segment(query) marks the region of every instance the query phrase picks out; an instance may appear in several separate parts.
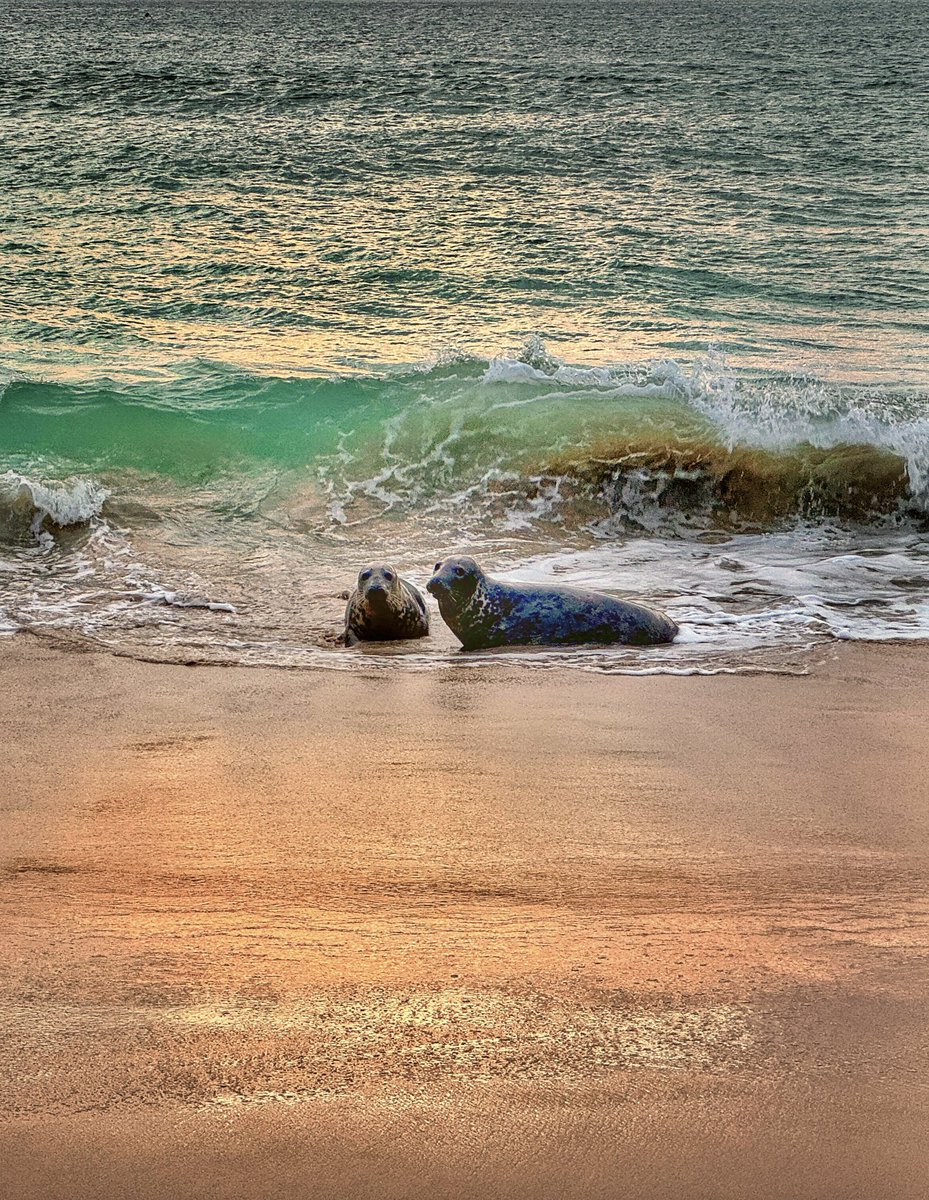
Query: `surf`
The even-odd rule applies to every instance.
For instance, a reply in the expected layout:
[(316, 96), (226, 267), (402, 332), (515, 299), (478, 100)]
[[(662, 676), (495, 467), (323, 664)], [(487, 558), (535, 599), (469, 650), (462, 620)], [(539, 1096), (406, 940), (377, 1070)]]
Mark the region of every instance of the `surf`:
[(121, 387), (11, 381), (3, 397), (0, 452), (24, 470), (158, 476), (190, 489), (227, 480), (289, 479), (296, 491), (314, 488), (328, 499), (327, 518), (342, 523), (373, 510), (425, 510), (467, 499), (494, 520), (517, 521), (547, 494), (563, 519), (584, 525), (599, 498), (614, 519), (653, 530), (662, 517), (728, 525), (771, 526), (796, 518), (867, 522), (897, 517), (921, 520), (929, 511), (929, 397), (911, 389), (834, 386), (820, 380), (736, 372), (717, 354), (686, 367), (669, 360), (576, 367), (557, 360), (533, 340), (520, 353), (483, 360), (470, 356), (365, 376), (288, 378), (247, 374), (211, 364), (196, 364), (170, 379)]
[[(926, 543), (929, 401), (910, 387), (855, 386), (786, 373), (741, 371), (713, 350), (690, 363), (661, 359), (588, 365), (566, 363), (533, 337), (511, 352), (485, 357), (457, 352), (376, 372), (295, 376), (265, 375), (211, 362), (176, 363), (156, 379), (84, 382), (10, 378), (0, 401), (0, 601), (4, 626), (83, 636), (121, 652), (197, 661), (342, 666), (349, 660), (334, 650), (347, 587), (361, 562), (388, 552), (398, 570), (422, 587), (438, 554), (465, 550), (502, 578), (574, 583), (646, 600), (668, 611), (683, 630), (679, 645), (650, 659), (650, 670), (732, 670), (796, 664), (795, 655), (832, 638), (929, 637)], [(431, 641), (429, 648), (391, 656), (411, 669), (444, 661), (455, 647)], [(575, 663), (606, 670), (643, 668), (619, 654), (578, 655)]]

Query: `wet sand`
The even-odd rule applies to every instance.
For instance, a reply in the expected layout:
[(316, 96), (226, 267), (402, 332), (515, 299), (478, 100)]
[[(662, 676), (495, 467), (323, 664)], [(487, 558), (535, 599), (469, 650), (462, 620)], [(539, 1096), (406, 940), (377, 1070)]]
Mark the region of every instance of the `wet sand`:
[(908, 647), (838, 647), (806, 677), (627, 678), (520, 669), (365, 675), (173, 667), (59, 650), (26, 636), (0, 644), (0, 1191), (14, 1200), (153, 1198), (634, 1198), (638, 1200), (922, 1200), (929, 1192), (929, 653)]

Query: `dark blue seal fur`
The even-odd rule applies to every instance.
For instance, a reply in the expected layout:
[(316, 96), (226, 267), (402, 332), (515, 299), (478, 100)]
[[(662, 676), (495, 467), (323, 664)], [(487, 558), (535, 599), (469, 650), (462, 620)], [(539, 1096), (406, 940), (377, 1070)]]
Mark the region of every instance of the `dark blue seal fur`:
[(382, 641), (421, 638), (429, 634), (429, 621), (424, 598), (415, 586), (402, 578), (388, 564), (371, 564), (360, 571), (356, 588), (348, 600), (345, 617), (345, 644), (351, 645), (358, 641)]
[(437, 598), (442, 617), (467, 650), (514, 644), (556, 644), (619, 643), (645, 645), (671, 642), (678, 633), (678, 626), (664, 614), (639, 604), (623, 601), (602, 593), (560, 586), (506, 583), (487, 577), (471, 557), (452, 557), (436, 564), (435, 572), (426, 588)]

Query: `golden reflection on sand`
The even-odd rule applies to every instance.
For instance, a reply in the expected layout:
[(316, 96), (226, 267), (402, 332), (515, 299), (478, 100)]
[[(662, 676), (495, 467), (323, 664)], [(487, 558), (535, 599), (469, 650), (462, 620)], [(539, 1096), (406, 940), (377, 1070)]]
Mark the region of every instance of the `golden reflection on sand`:
[(545, 1148), (530, 1169), (563, 1195), (588, 1194), (570, 1162), (614, 1180), (613, 1158), (632, 1154), (645, 1180), (635, 1194), (678, 1197), (653, 1172), (689, 1170), (711, 1144), (779, 1164), (783, 1129), (809, 1128), (802, 1177), (815, 1179), (823, 1144), (832, 1146), (827, 1175), (854, 1170), (835, 1113), (847, 1109), (858, 1140), (873, 1126), (893, 1131), (922, 1077), (929, 949), (928, 814), (922, 801), (922, 729), (911, 718), (924, 683), (886, 649), (866, 663), (869, 682), (856, 690), (842, 674), (805, 679), (634, 680), (496, 671), (379, 677), (167, 667), (56, 652), (16, 641), (5, 653), (12, 675), (42, 707), (5, 707), (6, 758), (0, 763), (0, 1114), (20, 1138), (42, 1128), (43, 1158), (14, 1156), (30, 1197), (50, 1194), (36, 1162), (74, 1163), (102, 1137), (113, 1139), (107, 1163), (128, 1171), (154, 1136), (166, 1195), (192, 1187), (185, 1163), (248, 1152), (249, 1197), (267, 1194), (260, 1176), (281, 1136), (296, 1156), (336, 1156), (386, 1137), (401, 1193), (427, 1160), (443, 1172), (473, 1143), (494, 1148), (491, 1191), (530, 1196), (498, 1180), (537, 1143)]

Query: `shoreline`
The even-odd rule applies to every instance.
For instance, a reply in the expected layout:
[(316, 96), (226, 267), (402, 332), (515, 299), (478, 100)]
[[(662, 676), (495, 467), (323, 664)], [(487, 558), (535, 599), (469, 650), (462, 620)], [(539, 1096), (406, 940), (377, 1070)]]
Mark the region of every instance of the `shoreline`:
[(14, 1199), (150, 1197), (634, 1197), (638, 1200), (790, 1200), (862, 1195), (915, 1200), (929, 1189), (923, 1080), (929, 1064), (929, 818), (925, 705), (929, 652), (922, 646), (839, 644), (806, 675), (629, 676), (503, 667), (390, 674), (160, 665), (16, 637), (0, 643), (0, 847), (0, 1153)]
[[(608, 678), (709, 678), (730, 676), (753, 677), (769, 676), (804, 677), (814, 674), (819, 665), (830, 660), (833, 649), (846, 644), (908, 648), (929, 646), (929, 640), (904, 638), (871, 641), (831, 638), (799, 646), (765, 647), (754, 651), (732, 652), (740, 661), (732, 665), (714, 665), (714, 658), (639, 668), (605, 661), (601, 656), (615, 647), (592, 644), (577, 647), (517, 645), (466, 651), (445, 625), (429, 636), (442, 643), (440, 653), (434, 653), (435, 643), (425, 652), (414, 642), (357, 643), (349, 648), (336, 642), (311, 646), (311, 653), (321, 656), (304, 662), (258, 661), (217, 657), (160, 657), (154, 651), (101, 643), (78, 631), (26, 627), (0, 632), (0, 656), (5, 645), (34, 641), (52, 652), (98, 655), (154, 666), (184, 669), (218, 669), (318, 675), (342, 674), (369, 680), (390, 678), (391, 671), (425, 674), (437, 671), (475, 671), (490, 676), (536, 672), (570, 676), (577, 674)], [(646, 659), (666, 647), (622, 647)]]

